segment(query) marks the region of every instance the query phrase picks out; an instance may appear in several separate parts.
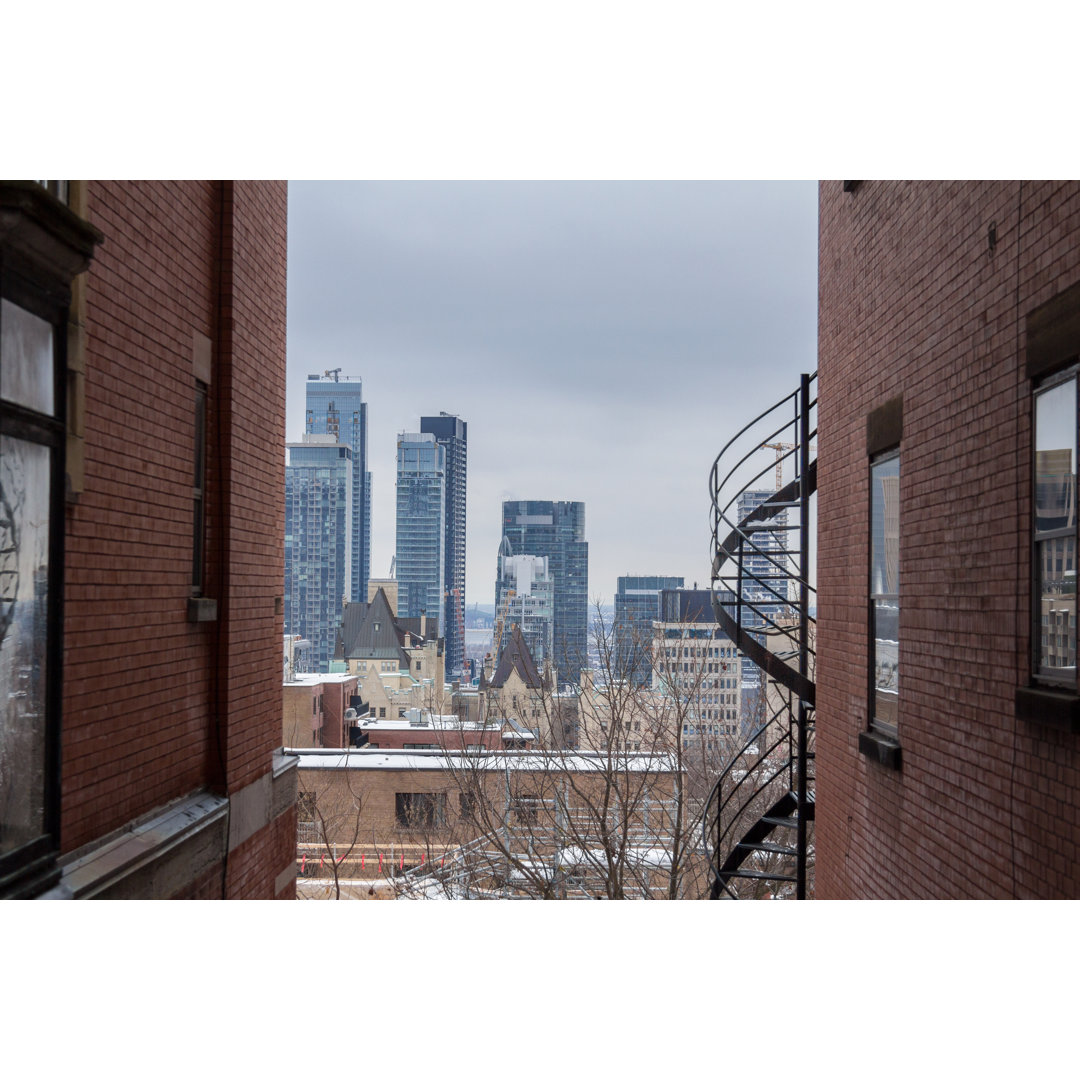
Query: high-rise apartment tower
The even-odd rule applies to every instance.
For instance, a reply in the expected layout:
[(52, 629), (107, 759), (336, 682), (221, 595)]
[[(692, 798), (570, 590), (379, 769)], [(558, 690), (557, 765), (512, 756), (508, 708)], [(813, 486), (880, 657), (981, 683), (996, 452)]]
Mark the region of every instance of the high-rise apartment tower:
[[(549, 570), (555, 583), (553, 642), (553, 662), (561, 680), (576, 681), (580, 672), (587, 664), (588, 632), (588, 544), (585, 540), (585, 508), (583, 502), (568, 502), (517, 500), (504, 502), (502, 508), (502, 538), (509, 541), (509, 555), (527, 554), (547, 557)], [(504, 587), (500, 579), (496, 581), (496, 610), (501, 608)]]
[(311, 642), (311, 666), (315, 672), (328, 672), (334, 653), (343, 604), (351, 592), (351, 571), (350, 552), (353, 482), (352, 449), (337, 442), (332, 435), (306, 435), (303, 444), (289, 444), (285, 488), (285, 567), (284, 634), (297, 635)]
[(362, 381), (360, 377), (340, 376), (340, 369), (333, 369), (321, 375), (312, 374), (307, 377), (305, 428), (306, 433), (334, 435), (336, 441), (350, 448), (353, 471), (352, 481), (349, 554), (351, 587), (350, 601), (364, 601), (367, 597), (367, 581), (370, 575), (371, 529), (371, 474), (368, 470), (368, 430), (366, 406), (362, 399)]
[(455, 415), (442, 412), (437, 416), (420, 417), (420, 431), (424, 434), (432, 434), (445, 451), (444, 574), (445, 601), (441, 615), (440, 628), (445, 640), (445, 663), (447, 674), (455, 677), (461, 674), (464, 660), (464, 624), (466, 568), (466, 490), (467, 468), (467, 424)]
[(396, 539), (396, 571), (398, 587), (398, 618), (426, 616), (438, 620), (443, 611), (445, 557), (445, 492), (446, 452), (432, 433), (401, 433), (397, 440)]

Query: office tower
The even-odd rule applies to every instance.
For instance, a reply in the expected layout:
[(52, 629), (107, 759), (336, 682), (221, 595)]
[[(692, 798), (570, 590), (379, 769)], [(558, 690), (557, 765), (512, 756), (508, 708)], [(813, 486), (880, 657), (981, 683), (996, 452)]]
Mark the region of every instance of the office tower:
[(508, 554), (509, 542), (504, 537), (498, 559), (499, 585), (497, 589), (506, 600), (506, 608), (502, 623), (501, 645), (505, 646), (511, 639), (511, 628), (517, 625), (536, 664), (542, 669), (545, 662), (550, 660), (554, 665), (553, 650), (555, 584), (549, 569), (549, 558), (542, 556)]
[[(769, 624), (783, 623), (792, 614), (788, 604), (790, 563), (784, 552), (787, 542), (787, 509), (781, 509), (772, 517), (755, 522), (755, 528), (749, 538), (757, 553), (745, 555), (741, 596), (744, 602), (738, 609), (741, 625), (751, 628), (761, 627), (763, 632), (753, 634), (760, 643), (767, 646), (771, 640), (765, 631)], [(742, 713), (745, 725), (751, 728), (758, 726), (765, 717), (767, 706), (767, 685), (762, 669), (751, 663), (742, 666)], [(755, 489), (742, 492), (737, 501), (737, 519), (741, 521), (775, 493), (771, 489)]]
[[(787, 509), (781, 509), (771, 517), (755, 523), (755, 529), (750, 535), (750, 540), (758, 553), (747, 555), (744, 561), (744, 577), (751, 579), (744, 583), (742, 598), (751, 602), (757, 612), (742, 607), (742, 625), (749, 626), (763, 625), (766, 619), (774, 622), (788, 614), (790, 563), (785, 554), (787, 533)], [(737, 519), (741, 521), (775, 493), (770, 490), (746, 490), (739, 495), (737, 506)]]
[(397, 440), (396, 539), (396, 570), (398, 586), (398, 617), (426, 616), (439, 620), (443, 607), (445, 560), (445, 466), (446, 452), (432, 433), (401, 433)]
[[(681, 736), (684, 749), (696, 748), (728, 755), (733, 748), (731, 742), (740, 736), (740, 695), (743, 666), (737, 648), (718, 624), (708, 589), (662, 589), (660, 600), (660, 616), (653, 627), (653, 651), (658, 660), (653, 676), (653, 687), (663, 693), (676, 695), (685, 701), (687, 710)], [(734, 593), (721, 596), (726, 611), (730, 612)]]
[(370, 575), (372, 474), (368, 471), (368, 430), (366, 406), (362, 399), (362, 381), (360, 377), (341, 376), (341, 368), (326, 371), (322, 376), (309, 374), (306, 385), (306, 412), (305, 429), (306, 433), (334, 435), (336, 441), (350, 448), (353, 467), (350, 530), (351, 534), (350, 559), (351, 592), (348, 599), (355, 602), (366, 600), (367, 582)]
[(685, 583), (683, 577), (657, 576), (619, 576), (617, 584), (612, 632), (615, 652), (613, 669), (639, 686), (649, 686), (652, 679), (652, 669), (649, 651), (653, 635), (652, 623), (661, 618), (661, 595), (663, 590), (681, 589)]
[(464, 627), (466, 559), (467, 424), (455, 415), (442, 412), (437, 416), (420, 417), (420, 433), (432, 434), (445, 451), (445, 504), (444, 575), (445, 603), (439, 618), (445, 642), (446, 671), (452, 676), (460, 676), (464, 661)]
[(305, 435), (302, 443), (288, 445), (289, 460), (286, 469), (284, 633), (311, 641), (310, 657), (314, 672), (329, 672), (341, 619), (342, 606), (351, 594), (351, 534), (353, 483), (352, 449), (337, 442), (333, 435)]
[[(509, 555), (527, 554), (546, 556), (555, 587), (553, 641), (553, 664), (564, 681), (576, 681), (581, 671), (587, 664), (588, 631), (588, 543), (584, 540), (585, 508), (583, 502), (568, 502), (517, 500), (502, 503), (502, 537), (509, 541)], [(504, 592), (498, 580), (496, 586), (496, 604), (499, 611)]]

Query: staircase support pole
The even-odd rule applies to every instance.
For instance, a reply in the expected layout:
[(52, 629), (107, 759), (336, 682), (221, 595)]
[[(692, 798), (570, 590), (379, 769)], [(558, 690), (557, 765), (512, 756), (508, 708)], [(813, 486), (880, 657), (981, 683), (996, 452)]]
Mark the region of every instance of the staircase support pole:
[[(799, 401), (799, 425), (800, 511), (799, 622), (799, 674), (805, 678), (808, 674), (808, 591), (807, 570), (809, 563), (809, 508), (810, 376), (804, 373), (801, 377)], [(798, 703), (797, 794), (797, 848), (796, 895), (799, 900), (806, 899), (807, 829), (807, 759), (808, 743), (806, 703), (800, 694)]]

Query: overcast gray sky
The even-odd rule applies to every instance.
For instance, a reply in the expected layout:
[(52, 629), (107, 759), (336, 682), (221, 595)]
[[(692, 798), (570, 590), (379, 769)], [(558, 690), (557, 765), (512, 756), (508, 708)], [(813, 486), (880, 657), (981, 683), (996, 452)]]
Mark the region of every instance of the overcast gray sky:
[(797, 386), (798, 374), (816, 368), (817, 182), (483, 182), (290, 183), (289, 212), (287, 438), (298, 441), (302, 432), (305, 375), (337, 367), (363, 378), (373, 479), (372, 574), (386, 574), (395, 544), (395, 437), (401, 430), (417, 430), (420, 414), (457, 412), (469, 425), (467, 528), (467, 602), (492, 603), (502, 500), (512, 498), (583, 500), (586, 506), (590, 596), (611, 601), (619, 574), (676, 574), (705, 585), (709, 566), (708, 471), (719, 448), (738, 427)]

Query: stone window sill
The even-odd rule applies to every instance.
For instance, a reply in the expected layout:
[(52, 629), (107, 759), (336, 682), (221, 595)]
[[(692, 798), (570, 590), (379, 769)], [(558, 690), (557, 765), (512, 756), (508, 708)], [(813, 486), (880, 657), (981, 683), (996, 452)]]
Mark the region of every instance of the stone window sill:
[(901, 767), (901, 747), (897, 741), (881, 732), (873, 730), (859, 732), (858, 749), (860, 753), (886, 768), (899, 771)]
[(1075, 692), (1060, 690), (1041, 686), (1017, 687), (1015, 698), (1016, 718), (1032, 723), (1075, 733), (1080, 733), (1080, 697)]

